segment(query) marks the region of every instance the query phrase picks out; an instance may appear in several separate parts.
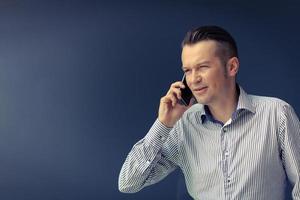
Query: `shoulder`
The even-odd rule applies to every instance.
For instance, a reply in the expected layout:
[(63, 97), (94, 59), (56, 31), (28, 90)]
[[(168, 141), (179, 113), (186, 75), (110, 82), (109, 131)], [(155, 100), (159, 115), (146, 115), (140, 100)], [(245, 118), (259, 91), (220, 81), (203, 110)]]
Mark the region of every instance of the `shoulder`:
[(262, 96), (254, 95), (248, 95), (252, 103), (255, 107), (275, 108), (282, 108), (286, 106), (291, 106), (287, 102), (279, 98), (275, 97)]
[(288, 112), (294, 112), (293, 107), (287, 102), (279, 98), (275, 97), (271, 97), (254, 95), (249, 95), (249, 97), (251, 100), (252, 104), (255, 108), (256, 112), (266, 115), (270, 114), (274, 116), (280, 117), (280, 118)]

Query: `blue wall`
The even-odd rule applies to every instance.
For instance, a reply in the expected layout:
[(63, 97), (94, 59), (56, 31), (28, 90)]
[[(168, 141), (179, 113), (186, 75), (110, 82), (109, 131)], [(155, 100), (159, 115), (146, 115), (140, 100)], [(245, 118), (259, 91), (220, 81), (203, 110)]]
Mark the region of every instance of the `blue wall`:
[(300, 52), (299, 3), (254, 2), (243, 4), (238, 1), (198, 1), (132, 2), (120, 3), (116, 2), (56, 0), (38, 1), (2, 0), (0, 4), (0, 199), (14, 200), (41, 199), (45, 200), (66, 199), (176, 199), (179, 195), (184, 195), (185, 191), (179, 171), (174, 173), (161, 182), (136, 194), (121, 194), (117, 188), (118, 175), (125, 157), (135, 142), (144, 136), (156, 118), (160, 97), (164, 95), (171, 83), (181, 78), (180, 43), (186, 31), (199, 25), (216, 24), (228, 29), (236, 39), (239, 47), (241, 65), (238, 81), (248, 93), (269, 96), (276, 96), (289, 102), (300, 116), (299, 64)]

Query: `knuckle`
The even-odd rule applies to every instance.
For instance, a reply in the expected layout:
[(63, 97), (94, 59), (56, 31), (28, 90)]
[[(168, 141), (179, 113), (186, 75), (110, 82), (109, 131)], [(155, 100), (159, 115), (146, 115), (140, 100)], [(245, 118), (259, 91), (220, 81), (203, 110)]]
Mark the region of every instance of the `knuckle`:
[(181, 92), (180, 88), (178, 88), (175, 90), (176, 92), (177, 93)]
[(170, 85), (173, 87), (178, 87), (179, 82), (175, 82)]
[(174, 93), (174, 88), (170, 89), (168, 93), (169, 95)]

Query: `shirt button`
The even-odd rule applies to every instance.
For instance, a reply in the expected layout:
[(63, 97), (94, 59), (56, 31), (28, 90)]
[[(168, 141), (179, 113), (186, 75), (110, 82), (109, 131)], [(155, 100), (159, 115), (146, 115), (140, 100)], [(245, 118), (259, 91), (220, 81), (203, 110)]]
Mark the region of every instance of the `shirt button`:
[(229, 152), (227, 151), (225, 151), (225, 156), (228, 157), (229, 156)]
[(148, 160), (145, 162), (149, 165), (151, 162)]
[(223, 132), (227, 132), (227, 128), (225, 128), (224, 127)]
[(231, 180), (230, 176), (227, 176), (227, 183), (230, 183), (231, 181)]
[(160, 135), (159, 134), (159, 139), (163, 141), (165, 140), (165, 137)]

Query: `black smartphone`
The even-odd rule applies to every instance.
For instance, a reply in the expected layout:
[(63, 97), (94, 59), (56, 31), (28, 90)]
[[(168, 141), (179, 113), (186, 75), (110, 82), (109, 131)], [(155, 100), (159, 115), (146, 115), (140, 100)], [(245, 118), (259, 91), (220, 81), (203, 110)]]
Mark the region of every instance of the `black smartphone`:
[(180, 99), (180, 103), (183, 105), (188, 106), (192, 97), (193, 97), (192, 91), (191, 91), (186, 82), (186, 76), (184, 73), (182, 80), (182, 81), (185, 86), (185, 88), (184, 89), (180, 89), (181, 91), (181, 95), (182, 99)]

